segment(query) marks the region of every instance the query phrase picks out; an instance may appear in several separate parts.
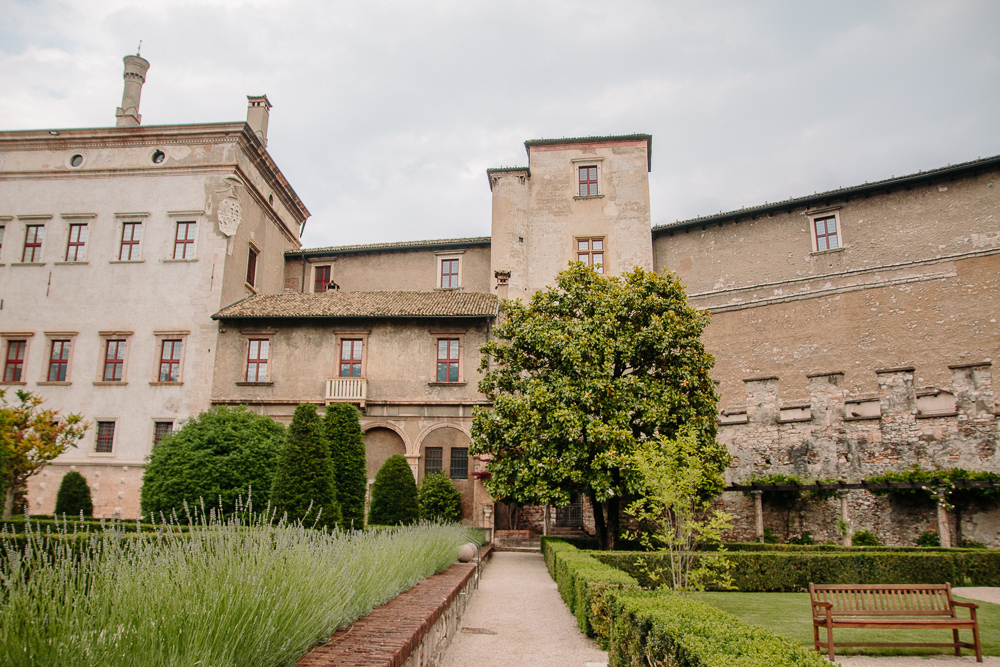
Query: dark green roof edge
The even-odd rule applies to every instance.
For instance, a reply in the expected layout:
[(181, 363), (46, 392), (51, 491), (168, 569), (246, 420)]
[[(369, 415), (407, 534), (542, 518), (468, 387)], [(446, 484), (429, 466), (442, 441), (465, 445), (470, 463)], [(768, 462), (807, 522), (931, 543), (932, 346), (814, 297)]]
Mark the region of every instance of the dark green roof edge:
[(967, 176), (1000, 168), (1000, 155), (898, 177), (894, 177), (875, 182), (841, 188), (807, 196), (705, 216), (654, 226), (652, 232), (654, 237), (661, 234), (712, 223), (719, 223), (781, 212), (790, 212), (797, 208), (831, 204), (841, 200), (919, 185), (930, 182)]
[(608, 143), (630, 141), (645, 141), (647, 144), (647, 170), (651, 172), (652, 146), (652, 135), (641, 133), (633, 133), (635, 134), (619, 135), (595, 136), (553, 139), (538, 139), (528, 140), (524, 142), (526, 151), (530, 155), (530, 147), (535, 146), (579, 143)]
[(412, 241), (327, 247), (286, 251), (285, 257), (316, 257), (385, 252), (401, 252), (417, 250), (436, 250), (468, 247), (489, 246), (491, 242), (491, 237), (471, 237), (467, 238), (430, 240), (424, 241)]
[(366, 320), (389, 319), (492, 319), (497, 317), (497, 313), (489, 314), (444, 314), (424, 315), (402, 314), (364, 315), (244, 315), (236, 316), (220, 315), (221, 311), (209, 316), (214, 320), (330, 320), (334, 319), (357, 320), (362, 319)]

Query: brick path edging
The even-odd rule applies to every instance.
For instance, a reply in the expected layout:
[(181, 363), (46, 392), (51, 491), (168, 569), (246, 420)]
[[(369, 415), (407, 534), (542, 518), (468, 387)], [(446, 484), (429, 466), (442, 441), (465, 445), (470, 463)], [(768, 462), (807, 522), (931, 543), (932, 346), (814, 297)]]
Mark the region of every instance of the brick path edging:
[[(421, 667), (436, 663), (458, 629), (458, 623), (475, 586), (477, 569), (476, 563), (455, 563), (447, 569), (424, 580), (333, 635), (328, 643), (314, 648), (296, 663), (296, 667)], [(485, 562), (488, 552), (481, 556)]]

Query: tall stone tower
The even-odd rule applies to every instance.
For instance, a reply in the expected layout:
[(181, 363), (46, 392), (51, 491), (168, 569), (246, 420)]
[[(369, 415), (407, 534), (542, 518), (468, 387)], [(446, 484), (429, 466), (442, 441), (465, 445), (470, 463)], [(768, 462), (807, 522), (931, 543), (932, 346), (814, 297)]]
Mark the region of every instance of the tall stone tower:
[(145, 81), (145, 76), (150, 66), (149, 62), (138, 55), (124, 56), (124, 86), (122, 104), (116, 111), (116, 127), (135, 127), (140, 125), (141, 119), (139, 112), (139, 107), (142, 87)]
[(651, 162), (651, 136), (643, 134), (618, 136), (526, 141), (529, 167), (489, 169), (488, 174), (492, 195), (492, 235), (491, 268), (497, 278), (497, 294), (509, 298), (526, 298), (539, 289), (551, 285), (555, 275), (573, 261), (584, 261), (603, 273), (617, 274), (637, 266), (653, 270), (648, 179)]

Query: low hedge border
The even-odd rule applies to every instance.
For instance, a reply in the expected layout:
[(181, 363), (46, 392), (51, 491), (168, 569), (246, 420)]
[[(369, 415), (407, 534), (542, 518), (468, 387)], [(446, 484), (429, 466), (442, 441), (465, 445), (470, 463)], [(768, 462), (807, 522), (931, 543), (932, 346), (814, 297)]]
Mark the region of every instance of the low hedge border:
[(555, 581), (560, 595), (576, 618), (581, 631), (594, 638), (605, 648), (610, 630), (608, 626), (610, 618), (608, 608), (610, 595), (613, 591), (624, 588), (639, 588), (636, 580), (621, 570), (602, 563), (589, 554), (560, 539), (542, 537), (541, 548), (549, 572)]
[[(809, 583), (835, 584), (840, 583), (867, 584), (929, 584), (950, 582), (955, 585), (1000, 586), (1000, 550), (948, 550), (926, 552), (916, 552), (868, 551), (860, 552), (731, 552), (724, 555), (731, 564), (730, 573), (736, 590), (743, 592), (794, 591), (806, 590)], [(598, 561), (621, 570), (636, 579), (642, 587), (651, 587), (652, 583), (646, 570), (665, 572), (669, 566), (668, 556), (662, 553), (613, 552), (587, 552)], [(702, 558), (715, 557), (707, 552)]]
[(610, 599), (611, 629), (609, 652), (609, 665), (670, 665), (674, 667), (821, 667), (830, 663), (816, 652), (761, 627), (751, 625), (706, 603), (670, 592), (625, 590), (616, 592)]
[[(937, 553), (935, 552), (950, 553), (972, 551), (979, 551), (979, 549), (905, 546), (857, 546), (847, 547), (842, 545), (830, 544), (801, 545), (791, 544), (771, 544), (755, 542), (727, 542), (722, 545), (728, 552), (826, 552), (849, 553), (874, 552)], [(702, 546), (699, 550), (706, 551), (716, 551), (720, 545), (709, 545)]]

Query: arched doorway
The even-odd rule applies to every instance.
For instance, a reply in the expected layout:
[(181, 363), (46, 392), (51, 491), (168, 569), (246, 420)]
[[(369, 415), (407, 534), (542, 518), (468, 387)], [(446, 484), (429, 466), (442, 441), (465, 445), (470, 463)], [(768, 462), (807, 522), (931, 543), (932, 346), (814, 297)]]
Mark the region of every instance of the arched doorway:
[(468, 436), (460, 429), (450, 426), (442, 426), (430, 431), (420, 442), (419, 478), (421, 482), (428, 471), (433, 472), (440, 471), (448, 475), (456, 488), (461, 492), (463, 500), (463, 518), (467, 519), (471, 517), (474, 511), (472, 464), (468, 451), (470, 441)]
[(365, 444), (368, 480), (373, 480), (381, 467), (391, 455), (406, 455), (406, 448), (402, 437), (390, 428), (376, 427), (367, 431), (364, 438)]

